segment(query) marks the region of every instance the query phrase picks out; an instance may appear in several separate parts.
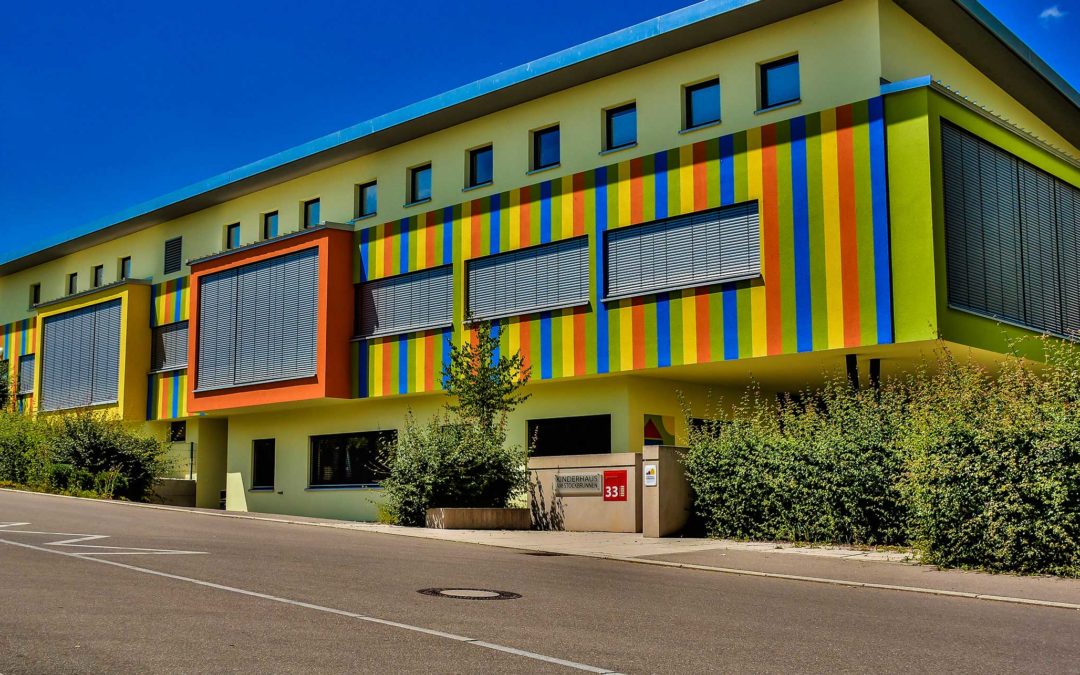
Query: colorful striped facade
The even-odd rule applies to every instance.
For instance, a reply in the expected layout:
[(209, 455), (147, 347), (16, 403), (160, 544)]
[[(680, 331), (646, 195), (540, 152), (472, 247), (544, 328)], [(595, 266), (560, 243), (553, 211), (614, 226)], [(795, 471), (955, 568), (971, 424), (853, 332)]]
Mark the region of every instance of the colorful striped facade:
[[(150, 421), (184, 418), (188, 416), (187, 406), (188, 378), (186, 370), (150, 374), (148, 378), (146, 419)], [(151, 326), (156, 327), (189, 320), (190, 278), (186, 276), (153, 285), (151, 289)]]
[[(592, 297), (589, 306), (503, 319), (501, 347), (509, 352), (521, 351), (535, 378), (541, 380), (887, 343), (893, 342), (883, 105), (879, 97), (510, 191), (359, 231), (360, 280), (371, 280), (448, 264), (455, 265), (455, 316), (459, 326), (464, 318), (464, 262), (469, 259), (582, 235), (590, 237)], [(762, 279), (604, 302), (603, 231), (752, 200), (759, 201), (762, 236)], [(360, 342), (356, 348), (358, 397), (427, 392), (437, 388), (449, 331), (430, 332)]]
[[(7, 361), (8, 370), (7, 374), (9, 383), (13, 386), (17, 383), (20, 357), (36, 353), (37, 337), (37, 317), (31, 317), (0, 326), (2, 333), (2, 358)], [(33, 410), (33, 395), (24, 395), (16, 397), (14, 404), (17, 411)]]

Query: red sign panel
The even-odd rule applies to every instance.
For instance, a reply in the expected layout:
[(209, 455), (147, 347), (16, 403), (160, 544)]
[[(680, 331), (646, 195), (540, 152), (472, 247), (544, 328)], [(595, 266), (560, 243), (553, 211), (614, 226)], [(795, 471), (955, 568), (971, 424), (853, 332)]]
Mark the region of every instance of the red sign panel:
[(611, 470), (603, 472), (603, 501), (627, 501), (627, 470)]

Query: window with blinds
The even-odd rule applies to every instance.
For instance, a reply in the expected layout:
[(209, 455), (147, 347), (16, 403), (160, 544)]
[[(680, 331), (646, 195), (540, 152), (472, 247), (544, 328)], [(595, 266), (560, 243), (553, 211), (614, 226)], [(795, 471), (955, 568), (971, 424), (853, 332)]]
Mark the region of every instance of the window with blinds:
[(588, 241), (584, 236), (467, 261), (467, 299), (468, 319), (491, 319), (583, 304), (589, 301), (589, 280)]
[(197, 386), (199, 391), (315, 376), (317, 367), (318, 305), (318, 249), (312, 248), (206, 276), (200, 281)]
[(31, 354), (20, 356), (19, 361), (17, 395), (28, 395), (33, 393), (34, 389), (35, 359), (35, 355)]
[(163, 270), (165, 274), (169, 274), (180, 271), (182, 264), (182, 237), (176, 237), (166, 241), (164, 247), (164, 253)]
[(117, 402), (118, 393), (121, 309), (121, 300), (116, 300), (44, 318), (43, 325), (41, 408), (47, 411), (69, 409)]
[(363, 283), (358, 286), (357, 303), (357, 324), (360, 337), (373, 337), (403, 333), (452, 325), (453, 302), (452, 265), (438, 267)]
[(756, 201), (689, 215), (669, 218), (606, 232), (605, 250), (606, 267), (605, 300), (751, 278), (761, 275), (758, 205)]
[(183, 369), (187, 367), (188, 345), (188, 322), (184, 321), (156, 327), (152, 329), (151, 372), (159, 372)]
[(1076, 337), (1080, 331), (1080, 191), (987, 142), (948, 123), (942, 123), (942, 148), (948, 297), (950, 306), (1050, 333)]

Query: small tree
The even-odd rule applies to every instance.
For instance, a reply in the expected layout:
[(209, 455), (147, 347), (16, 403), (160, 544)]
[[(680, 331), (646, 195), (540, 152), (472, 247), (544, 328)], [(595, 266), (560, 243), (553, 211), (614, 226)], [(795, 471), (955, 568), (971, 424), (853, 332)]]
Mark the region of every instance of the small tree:
[(444, 367), (443, 376), (447, 394), (456, 398), (458, 403), (447, 405), (448, 409), (457, 414), (465, 421), (476, 422), (483, 430), (494, 430), (499, 416), (508, 413), (529, 398), (529, 394), (521, 394), (519, 390), (526, 385), (530, 377), (530, 369), (526, 367), (520, 351), (508, 356), (499, 353), (499, 340), (501, 329), (485, 321), (473, 324), (476, 342), (465, 340), (461, 346), (452, 346), (449, 363)]

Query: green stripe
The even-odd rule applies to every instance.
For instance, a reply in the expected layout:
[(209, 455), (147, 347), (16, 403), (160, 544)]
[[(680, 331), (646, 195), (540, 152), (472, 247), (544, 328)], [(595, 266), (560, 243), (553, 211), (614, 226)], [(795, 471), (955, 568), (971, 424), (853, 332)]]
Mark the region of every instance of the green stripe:
[(853, 105), (853, 143), (858, 261), (861, 344), (868, 345), (877, 343), (877, 324), (874, 267), (874, 250), (868, 116), (868, 105), (864, 102)]
[(812, 325), (813, 346), (815, 350), (828, 349), (828, 316), (825, 259), (824, 230), (824, 202), (821, 169), (822, 154), (821, 145), (821, 123), (820, 114), (815, 113), (806, 117), (806, 128), (807, 176), (811, 287)]
[(791, 161), (790, 122), (784, 122), (776, 125), (776, 151), (779, 239), (779, 259), (780, 263), (782, 352), (789, 353), (797, 351), (797, 337), (794, 266), (795, 253), (794, 246)]

